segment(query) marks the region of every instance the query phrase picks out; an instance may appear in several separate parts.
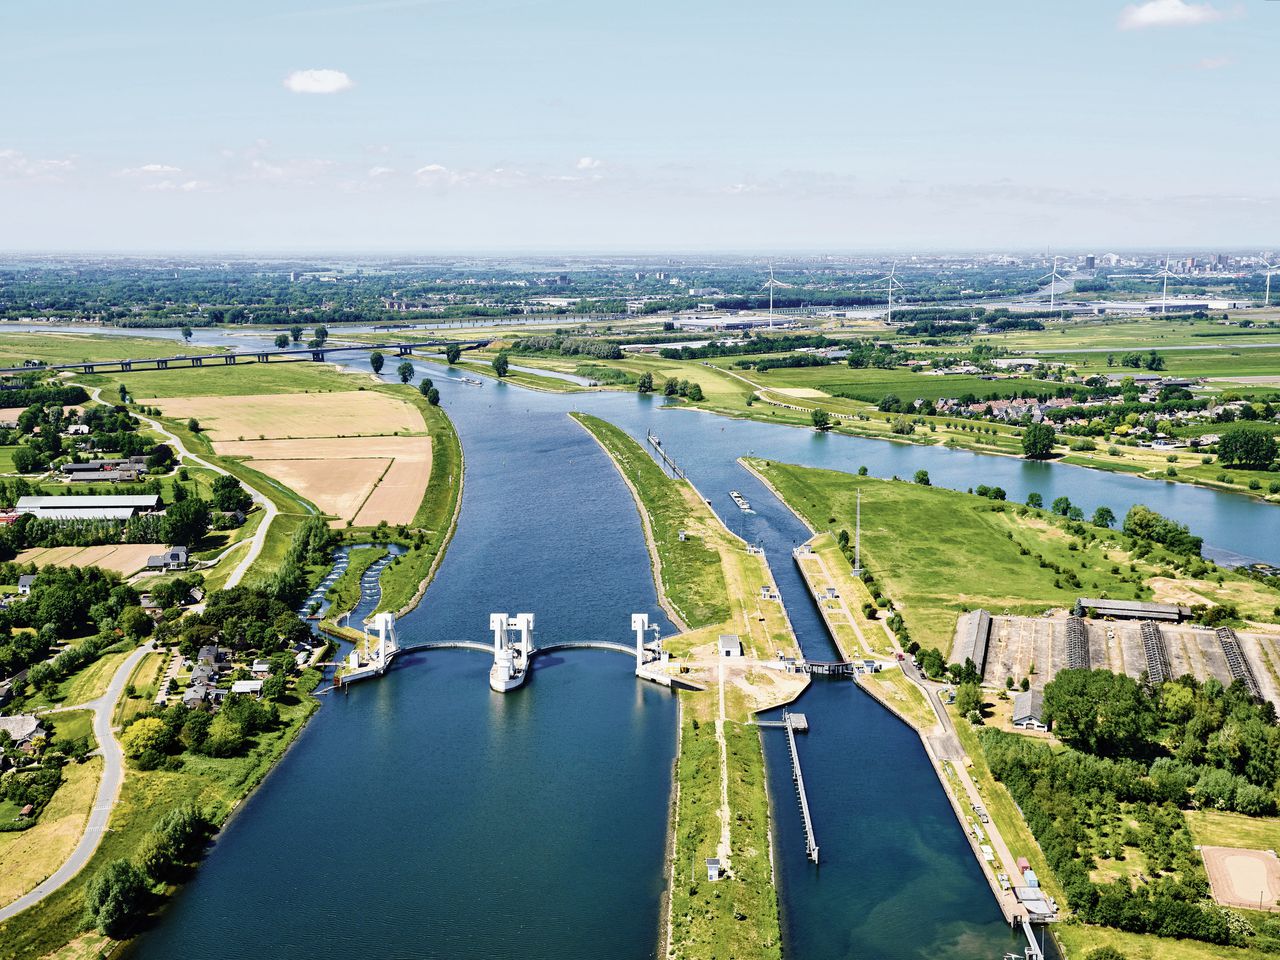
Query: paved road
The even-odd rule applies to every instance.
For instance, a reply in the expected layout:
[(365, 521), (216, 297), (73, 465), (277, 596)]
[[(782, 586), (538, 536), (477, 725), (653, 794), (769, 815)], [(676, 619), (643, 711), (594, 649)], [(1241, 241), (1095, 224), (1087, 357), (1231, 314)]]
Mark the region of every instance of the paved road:
[(59, 710), (88, 709), (93, 710), (93, 729), (104, 764), (103, 771), (85, 831), (69, 858), (49, 877), (28, 893), (0, 909), (0, 921), (4, 921), (39, 902), (68, 882), (81, 871), (93, 855), (106, 832), (111, 813), (117, 800), (124, 774), (123, 755), (112, 726), (113, 713), (123, 691), (134, 671), (143, 658), (155, 648), (148, 642), (132, 652), (116, 671), (105, 693), (95, 700), (73, 707), (66, 707)]
[[(250, 546), (247, 554), (230, 574), (223, 588), (228, 589), (239, 584), (263, 548), (268, 530), (278, 513), (275, 503), (260, 491), (241, 480), (243, 487), (264, 510), (264, 516), (250, 541)], [(229, 471), (202, 458), (188, 450), (179, 438), (160, 423), (134, 410), (133, 415), (163, 437), (178, 451), (183, 461), (189, 461), (219, 474), (230, 475)], [(88, 388), (94, 400), (101, 403), (100, 388)]]

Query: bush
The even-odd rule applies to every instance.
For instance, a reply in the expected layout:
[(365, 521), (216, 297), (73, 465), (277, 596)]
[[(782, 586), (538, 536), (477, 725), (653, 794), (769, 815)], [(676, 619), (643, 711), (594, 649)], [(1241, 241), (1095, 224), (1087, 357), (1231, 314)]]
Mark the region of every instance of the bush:
[(133, 922), (143, 915), (148, 891), (144, 875), (131, 861), (120, 859), (107, 864), (90, 882), (85, 893), (85, 914), (87, 922), (96, 927), (103, 935), (118, 939), (122, 938)]

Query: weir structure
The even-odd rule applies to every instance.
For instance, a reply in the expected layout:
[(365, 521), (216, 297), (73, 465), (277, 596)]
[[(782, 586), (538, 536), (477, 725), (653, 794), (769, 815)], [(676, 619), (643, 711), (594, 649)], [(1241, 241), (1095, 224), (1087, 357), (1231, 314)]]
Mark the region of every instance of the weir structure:
[(362, 663), (358, 650), (351, 651), (346, 662), (347, 670), (334, 681), (344, 685), (384, 674), (396, 656), (401, 650), (395, 628), (395, 614), (388, 612), (383, 612), (374, 615), (371, 621), (366, 621), (366, 627), (372, 625), (372, 632), (365, 630), (366, 650), (370, 649), (375, 633), (377, 638), (376, 646), (372, 646), (372, 652), (367, 660)]
[[(519, 688), (526, 681), (532, 660), (539, 655), (574, 649), (602, 649), (634, 656), (636, 676), (667, 686), (673, 686), (673, 680), (665, 669), (670, 656), (663, 648), (656, 626), (650, 626), (648, 613), (631, 614), (631, 628), (635, 635), (634, 645), (608, 640), (576, 640), (553, 642), (538, 646), (534, 640), (534, 613), (521, 613), (512, 618), (505, 613), (492, 613), (488, 624), (494, 638), (491, 643), (469, 640), (426, 641), (396, 646), (395, 652), (402, 653), (441, 649), (468, 649), (492, 654), (494, 660), (490, 672), (490, 686), (494, 691), (504, 693)], [(675, 681), (678, 685), (692, 687), (696, 685)]]

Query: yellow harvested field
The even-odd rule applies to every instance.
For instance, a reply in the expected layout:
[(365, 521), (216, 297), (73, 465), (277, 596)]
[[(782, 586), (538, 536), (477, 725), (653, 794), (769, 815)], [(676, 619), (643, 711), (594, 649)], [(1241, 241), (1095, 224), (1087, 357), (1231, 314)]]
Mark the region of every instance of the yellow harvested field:
[(770, 392), (793, 398), (802, 399), (815, 399), (826, 398), (831, 395), (821, 390), (810, 388), (779, 388), (769, 387)]
[(196, 418), (207, 435), (214, 441), (233, 441), (238, 439), (277, 438), (347, 437), (425, 431), (425, 423), (420, 412), (412, 405), (377, 391), (352, 391), (310, 394), (283, 394), (236, 396), (201, 396), (154, 400), (166, 416), (181, 419)]
[(130, 575), (146, 567), (147, 557), (161, 553), (167, 548), (165, 544), (123, 544), (82, 547), (33, 548), (20, 552), (15, 560), (20, 563), (32, 563), (37, 566), (80, 567), (94, 566), (126, 575)]
[(279, 481), (316, 505), (321, 511), (358, 526), (372, 526), (383, 520), (393, 525), (412, 521), (431, 476), (431, 443), (428, 437), (393, 437), (325, 438), (305, 440), (224, 441), (215, 444), (215, 451), (221, 455), (243, 458), (255, 469)]
[[(0, 422), (16, 422), (19, 416), (28, 408), (24, 407), (0, 407)], [(63, 415), (69, 417), (81, 413), (83, 408), (78, 406), (68, 406), (63, 408)]]

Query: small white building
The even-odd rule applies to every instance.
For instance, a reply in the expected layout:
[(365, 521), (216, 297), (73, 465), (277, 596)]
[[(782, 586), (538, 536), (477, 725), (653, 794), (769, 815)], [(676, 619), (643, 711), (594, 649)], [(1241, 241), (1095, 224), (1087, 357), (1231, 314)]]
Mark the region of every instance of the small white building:
[(246, 694), (255, 696), (260, 698), (264, 681), (260, 679), (252, 679), (248, 680), (241, 680), (232, 682), (231, 693), (236, 694)]
[(1044, 722), (1043, 691), (1036, 689), (1018, 693), (1014, 699), (1012, 715), (1012, 725), (1017, 729), (1038, 731), (1043, 732), (1048, 730), (1048, 725)]
[(723, 634), (718, 637), (718, 650), (721, 657), (739, 658), (743, 656), (743, 650), (740, 638), (736, 635)]

